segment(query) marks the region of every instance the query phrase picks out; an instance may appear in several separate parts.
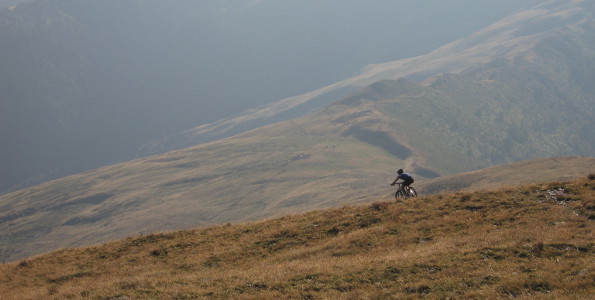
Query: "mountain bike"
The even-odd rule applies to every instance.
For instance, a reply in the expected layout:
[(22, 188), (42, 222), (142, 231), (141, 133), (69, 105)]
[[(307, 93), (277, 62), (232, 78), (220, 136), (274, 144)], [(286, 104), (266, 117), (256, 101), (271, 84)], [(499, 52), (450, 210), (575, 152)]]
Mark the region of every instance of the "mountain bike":
[(415, 189), (414, 188), (410, 186), (406, 186), (402, 189), (402, 182), (397, 182), (398, 187), (397, 191), (395, 193), (395, 200), (399, 200), (405, 198), (413, 197), (417, 197), (417, 193)]

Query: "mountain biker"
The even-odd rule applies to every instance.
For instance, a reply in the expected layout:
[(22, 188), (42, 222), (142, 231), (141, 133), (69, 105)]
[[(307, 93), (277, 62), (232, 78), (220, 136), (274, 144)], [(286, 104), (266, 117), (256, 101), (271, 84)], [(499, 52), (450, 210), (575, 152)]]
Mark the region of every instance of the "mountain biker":
[(408, 193), (405, 193), (405, 187), (410, 187), (408, 186), (414, 182), (414, 181), (413, 177), (407, 173), (404, 173), (403, 169), (400, 169), (397, 171), (398, 175), (396, 178), (390, 185), (393, 186), (396, 184), (399, 179), (403, 180), (403, 181), (400, 187), (401, 191), (404, 195), (408, 195)]

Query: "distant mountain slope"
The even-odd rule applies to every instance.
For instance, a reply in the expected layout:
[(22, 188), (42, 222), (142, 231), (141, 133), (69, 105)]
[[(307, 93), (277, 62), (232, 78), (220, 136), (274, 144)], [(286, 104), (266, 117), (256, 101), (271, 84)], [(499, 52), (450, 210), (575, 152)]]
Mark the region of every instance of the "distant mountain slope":
[[(388, 186), (396, 167), (406, 165), (411, 158), (407, 146), (379, 133), (375, 141), (363, 128), (356, 131), (342, 124), (345, 120), (340, 118), (327, 120), (335, 125), (332, 133), (324, 122), (307, 119), (264, 128), (230, 139), (103, 168), (58, 180), (0, 197), (0, 236), (2, 260), (12, 260), (62, 247), (70, 247), (92, 244), (143, 233), (265, 218), (272, 216), (369, 201), (373, 198), (391, 200), (393, 189)], [(572, 176), (584, 176), (595, 169), (594, 158), (558, 158), (550, 165), (539, 159), (533, 168), (531, 162), (522, 163), (523, 168), (514, 175), (532, 182), (546, 181), (554, 170)], [(435, 177), (434, 169), (427, 169), (417, 161), (408, 167), (416, 176), (416, 184), (423, 185), (425, 176)], [(491, 183), (509, 182), (511, 178), (502, 178), (499, 171)], [(383, 146), (400, 146), (399, 150), (389, 152)], [(467, 188), (473, 188), (474, 180), (466, 180)], [(505, 168), (519, 170), (513, 163)], [(446, 185), (443, 189), (453, 189), (453, 185)], [(361, 121), (370, 117), (363, 113)]]
[[(592, 103), (594, 91), (592, 83), (595, 67), (595, 24), (595, 9), (590, 1), (549, 0), (536, 2), (534, 6), (521, 10), (470, 36), (442, 47), (426, 55), (369, 66), (361, 74), (314, 91), (286, 99), (258, 109), (249, 110), (235, 117), (204, 125), (155, 143), (149, 147), (158, 150), (178, 148), (215, 140), (277, 121), (285, 115), (293, 115), (311, 111), (324, 106), (376, 81), (389, 79), (408, 78), (414, 81), (422, 81), (442, 73), (459, 74), (470, 80), (478, 80), (484, 83), (496, 81), (501, 84), (502, 94), (509, 102), (529, 97), (541, 101), (539, 105), (559, 106), (570, 120), (575, 112), (592, 119), (593, 114)], [(593, 155), (594, 138), (587, 138), (588, 155)], [(569, 155), (565, 152), (549, 151), (549, 155)], [(580, 150), (574, 154), (586, 154)], [(585, 131), (584, 123), (579, 129)], [(582, 108), (576, 107), (577, 101)], [(469, 91), (459, 90), (463, 94)]]
[(165, 3), (161, 0), (42, 0), (34, 1), (0, 0), (0, 178), (0, 193), (106, 165), (137, 158), (147, 153), (138, 149), (153, 141), (198, 125), (213, 122), (270, 102), (327, 85), (350, 76), (368, 64), (419, 55), (478, 30), (532, 0), (486, 0), (472, 4), (468, 0), (434, 1), (386, 0), (356, 1), (333, 0), (301, 2), (296, 1), (181, 0)]
[[(564, 155), (595, 156), (595, 139), (592, 133), (595, 121), (592, 117), (595, 100), (589, 93), (568, 94), (567, 98), (561, 99), (556, 97), (559, 90), (546, 76), (531, 74), (521, 67), (498, 74), (507, 78), (490, 81), (470, 80), (462, 75), (447, 74), (438, 76), (420, 85), (406, 80), (378, 82), (331, 106), (331, 110), (375, 111), (374, 120), (367, 120), (365, 124), (357, 124), (356, 120), (347, 125), (375, 132), (380, 131), (398, 139), (400, 143), (408, 145), (419, 161), (423, 157), (421, 165), (432, 166), (438, 174), (444, 175), (477, 169), (510, 162), (535, 158)], [(519, 77), (523, 77), (523, 81), (514, 81)]]
[(368, 204), (341, 207), (257, 222), (225, 225), (193, 230), (137, 236), (87, 248), (66, 249), (0, 266), (0, 293), (3, 299), (63, 299), (80, 298), (103, 299), (401, 299), (493, 299), (508, 298), (531, 299), (591, 299), (595, 291), (593, 280), (595, 253), (593, 234), (595, 227), (595, 180), (582, 179), (570, 182), (554, 182), (498, 190), (443, 194), (391, 203), (371, 197)]

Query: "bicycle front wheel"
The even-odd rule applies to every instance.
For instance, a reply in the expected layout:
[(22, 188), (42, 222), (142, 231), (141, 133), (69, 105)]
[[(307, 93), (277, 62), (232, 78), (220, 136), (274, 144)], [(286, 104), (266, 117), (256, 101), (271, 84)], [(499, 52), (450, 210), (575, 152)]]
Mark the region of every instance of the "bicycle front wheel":
[(399, 190), (397, 190), (395, 194), (395, 200), (397, 200), (397, 201), (404, 198), (404, 197), (403, 193)]

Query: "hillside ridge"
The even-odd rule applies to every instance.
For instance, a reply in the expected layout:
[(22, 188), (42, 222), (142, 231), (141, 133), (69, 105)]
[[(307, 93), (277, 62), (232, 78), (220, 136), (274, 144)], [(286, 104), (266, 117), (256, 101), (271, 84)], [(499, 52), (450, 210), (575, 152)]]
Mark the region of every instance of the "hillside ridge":
[[(423, 181), (418, 185), (418, 189), (426, 194), (439, 193), (451, 191), (475, 191), (483, 189), (491, 189), (500, 188), (505, 186), (512, 187), (545, 181), (562, 181), (571, 180), (577, 178), (576, 169), (585, 166), (584, 173), (592, 172), (589, 170), (595, 170), (595, 157), (554, 157), (504, 164), (484, 169), (431, 179)], [(538, 176), (526, 176), (525, 169), (531, 169), (536, 171)], [(538, 168), (535, 166), (542, 166)]]
[(567, 182), (553, 182), (487, 191), (449, 193), (409, 199), (396, 203), (379, 199), (371, 203), (340, 207), (248, 223), (229, 224), (191, 230), (137, 236), (96, 246), (74, 249), (65, 249), (0, 266), (0, 293), (5, 299), (128, 298), (226, 299), (231, 298), (254, 299), (374, 298), (397, 299), (406, 297), (459, 298), (537, 297), (547, 299), (588, 299), (593, 293), (592, 276), (594, 271), (595, 245), (592, 239), (595, 216), (595, 173), (586, 178)]

